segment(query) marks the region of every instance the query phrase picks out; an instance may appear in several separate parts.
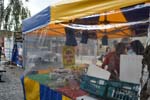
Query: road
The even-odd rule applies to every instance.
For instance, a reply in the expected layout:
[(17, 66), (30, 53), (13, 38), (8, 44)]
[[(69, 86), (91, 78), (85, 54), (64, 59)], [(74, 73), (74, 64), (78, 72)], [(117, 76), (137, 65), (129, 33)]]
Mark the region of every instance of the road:
[(8, 66), (6, 67), (5, 65), (5, 68), (7, 72), (3, 74), (5, 75), (2, 76), (2, 80), (6, 81), (5, 82), (1, 82), (0, 85), (0, 100), (24, 100), (22, 87), (20, 79), (20, 75), (23, 73), (23, 69), (21, 68), (19, 68), (15, 66)]

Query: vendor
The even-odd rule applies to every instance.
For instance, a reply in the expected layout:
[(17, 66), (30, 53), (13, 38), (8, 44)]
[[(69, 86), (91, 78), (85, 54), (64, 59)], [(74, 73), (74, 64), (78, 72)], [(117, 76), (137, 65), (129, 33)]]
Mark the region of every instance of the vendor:
[[(115, 51), (110, 52), (105, 58), (105, 59), (101, 67), (108, 70), (111, 74), (110, 78), (113, 79), (119, 79), (120, 64), (120, 55), (122, 54), (126, 54), (127, 50), (125, 44), (123, 43), (118, 43), (115, 48)], [(108, 66), (108, 68), (105, 67)]]
[(138, 40), (135, 40), (131, 42), (129, 47), (128, 48), (128, 54), (142, 55), (143, 55), (144, 51), (144, 47), (142, 43)]

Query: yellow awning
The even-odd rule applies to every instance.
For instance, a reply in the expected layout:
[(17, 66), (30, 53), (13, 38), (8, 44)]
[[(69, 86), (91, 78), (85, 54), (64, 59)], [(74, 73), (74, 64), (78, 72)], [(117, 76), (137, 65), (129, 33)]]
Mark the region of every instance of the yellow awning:
[(63, 0), (63, 1), (55, 5), (51, 6), (50, 15), (51, 13), (51, 22), (49, 23), (55, 23), (65, 21), (71, 20), (77, 18), (84, 17), (82, 16), (87, 16), (100, 13), (108, 11), (115, 9), (119, 9), (120, 8), (129, 6), (141, 3), (148, 2), (150, 1), (150, 0), (72, 0), (74, 1), (70, 0)]
[[(92, 15), (97, 14), (99, 14), (114, 10), (118, 10), (121, 8), (131, 6), (138, 4), (150, 2), (150, 0), (63, 0), (63, 1), (54, 5), (52, 5), (39, 13), (36, 15), (23, 21), (23, 33), (29, 33), (30, 31), (30, 35), (35, 34), (33, 35), (43, 33), (43, 30), (49, 36), (65, 36), (65, 33), (64, 26), (61, 25), (60, 22), (64, 22), (68, 23), (71, 19), (73, 23), (75, 20), (76, 19), (83, 17)], [(123, 32), (117, 32), (117, 34), (115, 34), (111, 33), (112, 28), (106, 31), (109, 32), (108, 38), (115, 38), (133, 36), (132, 31), (128, 30), (126, 30)], [(108, 16), (109, 21), (118, 21), (127, 22), (127, 21), (123, 16), (122, 14), (113, 14), (113, 17), (112, 14)], [(97, 31), (97, 36), (98, 38), (102, 38), (105, 34), (102, 33)], [(104, 19), (105, 18), (101, 16), (102, 17), (98, 20), (100, 21), (103, 21)], [(126, 33), (128, 34), (123, 34)]]

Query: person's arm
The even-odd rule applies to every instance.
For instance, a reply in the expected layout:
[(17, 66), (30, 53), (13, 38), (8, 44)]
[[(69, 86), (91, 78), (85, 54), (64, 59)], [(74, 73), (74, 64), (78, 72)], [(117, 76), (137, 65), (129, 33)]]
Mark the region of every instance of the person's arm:
[(104, 69), (106, 65), (110, 64), (109, 63), (109, 60), (110, 56), (108, 54), (105, 58), (103, 63), (101, 67)]

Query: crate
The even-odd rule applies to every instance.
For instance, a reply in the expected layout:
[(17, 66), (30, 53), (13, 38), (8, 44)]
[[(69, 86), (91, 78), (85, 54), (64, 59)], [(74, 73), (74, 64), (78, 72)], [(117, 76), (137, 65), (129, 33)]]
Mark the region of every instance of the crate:
[(130, 83), (121, 81), (104, 80), (104, 79), (97, 78), (85, 75), (85, 76), (82, 77), (81, 81), (80, 88), (90, 93), (91, 94), (92, 94), (107, 100), (138, 100), (139, 84)]
[(104, 98), (106, 95), (107, 89), (108, 81), (103, 79), (93, 77), (85, 75), (85, 76), (82, 77), (81, 80), (80, 88), (94, 95)]
[(138, 100), (138, 99), (139, 95), (138, 97), (139, 87), (141, 85), (137, 84), (131, 83), (120, 81), (110, 81), (107, 90), (108, 88), (107, 92), (107, 96), (106, 97), (112, 100)]

